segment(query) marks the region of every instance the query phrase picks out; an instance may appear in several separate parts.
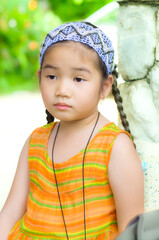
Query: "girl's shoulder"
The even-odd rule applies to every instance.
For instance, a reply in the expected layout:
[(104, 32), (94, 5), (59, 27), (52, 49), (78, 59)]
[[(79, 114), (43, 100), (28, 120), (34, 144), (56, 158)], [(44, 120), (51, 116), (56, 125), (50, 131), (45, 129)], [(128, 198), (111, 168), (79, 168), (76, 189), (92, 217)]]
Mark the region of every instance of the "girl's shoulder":
[(118, 135), (122, 133), (126, 134), (131, 140), (131, 135), (126, 131), (117, 126), (114, 122), (110, 122), (108, 123), (103, 127), (99, 130), (99, 132), (106, 136), (110, 136), (108, 137), (111, 138), (115, 140)]
[(30, 136), (30, 141), (28, 142), (32, 143), (30, 142), (35, 142), (37, 140), (44, 139), (42, 140), (47, 140), (49, 137), (55, 124), (57, 123), (55, 122), (51, 122), (51, 123), (43, 125), (44, 126), (38, 127), (35, 129), (33, 131)]
[[(96, 146), (104, 151), (106, 150), (108, 154), (108, 158), (110, 158), (111, 153), (113, 146), (114, 148), (114, 143), (115, 143), (117, 139), (121, 139), (123, 138), (122, 136), (124, 135), (127, 141), (127, 138), (131, 143), (131, 137), (129, 133), (119, 127), (114, 123), (112, 122), (108, 122), (110, 123), (105, 124), (98, 132), (94, 138), (92, 147), (94, 147)], [(123, 141), (122, 139), (121, 141)]]
[(41, 134), (45, 134), (46, 132), (46, 134), (50, 132), (50, 130), (51, 132), (53, 128), (56, 123), (57, 122), (52, 122), (48, 124), (45, 124), (45, 125), (35, 128), (31, 134), (31, 136), (35, 135), (36, 133)]

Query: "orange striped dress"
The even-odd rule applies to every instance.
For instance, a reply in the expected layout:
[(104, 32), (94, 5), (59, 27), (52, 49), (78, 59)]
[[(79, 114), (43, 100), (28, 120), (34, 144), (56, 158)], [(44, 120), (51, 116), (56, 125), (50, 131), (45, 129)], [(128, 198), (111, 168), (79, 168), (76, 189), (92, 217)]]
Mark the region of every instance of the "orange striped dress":
[[(27, 205), (27, 210), (22, 219), (18, 221), (9, 234), (8, 240), (32, 240), (49, 239), (56, 240), (67, 239), (58, 198), (52, 165), (52, 162), (47, 153), (47, 146), (48, 140), (55, 123), (51, 123), (35, 130), (32, 134), (30, 139), (28, 159), (29, 159), (30, 187)], [(85, 158), (85, 185), (86, 229), (87, 240), (111, 240), (115, 239), (118, 233), (115, 204), (114, 201), (108, 178), (108, 165), (112, 146), (117, 135), (124, 131), (120, 129), (113, 123), (109, 123), (104, 126), (95, 136), (90, 142), (88, 146)], [(81, 150), (80, 152), (65, 162), (59, 163), (55, 163), (55, 167), (56, 173), (66, 225), (68, 233), (69, 239), (74, 240), (80, 240), (84, 239), (84, 221), (82, 177), (82, 162), (84, 150)]]

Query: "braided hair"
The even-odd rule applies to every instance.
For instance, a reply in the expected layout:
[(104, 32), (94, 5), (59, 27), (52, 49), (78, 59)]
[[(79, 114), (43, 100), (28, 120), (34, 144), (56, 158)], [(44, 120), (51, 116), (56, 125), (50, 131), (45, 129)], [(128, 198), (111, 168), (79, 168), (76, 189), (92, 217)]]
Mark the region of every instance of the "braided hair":
[(131, 134), (130, 127), (129, 129), (129, 124), (127, 120), (126, 114), (124, 112), (122, 103), (122, 99), (120, 95), (120, 92), (117, 86), (117, 79), (119, 75), (117, 71), (116, 70), (117, 66), (116, 64), (112, 73), (114, 77), (114, 81), (112, 87), (112, 93), (114, 97), (115, 101), (117, 105), (117, 106), (120, 116), (121, 121), (124, 128), (127, 132)]
[[(126, 114), (124, 112), (122, 103), (122, 99), (120, 95), (120, 92), (117, 86), (117, 79), (119, 76), (119, 75), (116, 69), (117, 67), (117, 65), (115, 65), (112, 74), (114, 78), (114, 81), (112, 87), (112, 93), (114, 97), (115, 101), (117, 105), (117, 109), (118, 109), (121, 121), (123, 126), (125, 130), (126, 131), (132, 136), (129, 126), (129, 124), (127, 120)], [(103, 79), (108, 78), (108, 73), (104, 63), (103, 62), (100, 57), (98, 57), (99, 63), (99, 67), (100, 67)]]
[(54, 122), (54, 118), (47, 109), (45, 110), (47, 117), (46, 115), (47, 122), (48, 124), (52, 122)]

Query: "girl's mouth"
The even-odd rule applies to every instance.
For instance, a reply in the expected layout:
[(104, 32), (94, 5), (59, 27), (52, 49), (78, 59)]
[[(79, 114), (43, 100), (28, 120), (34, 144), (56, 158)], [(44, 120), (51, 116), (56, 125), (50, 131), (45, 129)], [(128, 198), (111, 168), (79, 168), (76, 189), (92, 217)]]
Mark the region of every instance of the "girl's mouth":
[(54, 104), (55, 108), (59, 110), (65, 110), (71, 108), (71, 106), (65, 103), (58, 103)]

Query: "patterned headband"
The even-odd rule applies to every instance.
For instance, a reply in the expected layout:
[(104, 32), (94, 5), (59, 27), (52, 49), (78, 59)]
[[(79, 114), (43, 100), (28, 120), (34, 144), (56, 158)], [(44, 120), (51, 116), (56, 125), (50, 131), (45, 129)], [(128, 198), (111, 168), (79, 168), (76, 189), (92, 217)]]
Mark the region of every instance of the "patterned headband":
[(113, 70), (114, 66), (114, 50), (111, 42), (107, 36), (98, 28), (95, 27), (88, 23), (84, 22), (71, 22), (62, 25), (54, 29), (47, 34), (42, 45), (40, 53), (40, 66), (41, 66), (45, 51), (49, 48), (48, 47), (55, 43), (62, 41), (73, 41), (82, 43), (89, 46), (94, 49), (105, 64), (109, 75), (110, 74), (111, 74)]

